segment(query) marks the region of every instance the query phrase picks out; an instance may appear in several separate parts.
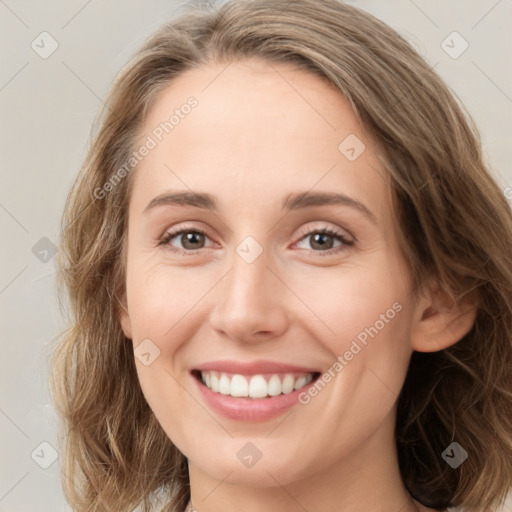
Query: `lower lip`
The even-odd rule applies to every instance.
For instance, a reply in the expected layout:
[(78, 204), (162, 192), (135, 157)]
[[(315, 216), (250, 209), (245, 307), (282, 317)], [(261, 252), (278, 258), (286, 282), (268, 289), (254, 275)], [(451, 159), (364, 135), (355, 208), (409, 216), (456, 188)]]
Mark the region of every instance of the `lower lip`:
[(298, 396), (303, 392), (307, 391), (308, 387), (314, 384), (315, 380), (309, 384), (300, 389), (287, 394), (282, 394), (277, 396), (260, 399), (244, 398), (238, 398), (213, 392), (196, 378), (191, 376), (198, 387), (207, 404), (216, 412), (221, 415), (230, 419), (241, 421), (262, 421), (276, 417), (280, 415), (298, 403)]

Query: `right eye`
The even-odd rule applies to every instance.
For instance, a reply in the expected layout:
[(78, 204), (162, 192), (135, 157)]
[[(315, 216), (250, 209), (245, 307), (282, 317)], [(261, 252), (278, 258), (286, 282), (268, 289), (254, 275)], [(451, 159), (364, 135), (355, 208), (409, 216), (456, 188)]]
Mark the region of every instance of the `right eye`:
[[(204, 247), (193, 247), (193, 245), (204, 243), (204, 238), (208, 236), (206, 232), (201, 229), (194, 227), (186, 227), (186, 226), (165, 233), (158, 243), (159, 246), (164, 246), (168, 249), (174, 252), (195, 254)], [(175, 237), (181, 243), (182, 247), (175, 247), (171, 242)]]

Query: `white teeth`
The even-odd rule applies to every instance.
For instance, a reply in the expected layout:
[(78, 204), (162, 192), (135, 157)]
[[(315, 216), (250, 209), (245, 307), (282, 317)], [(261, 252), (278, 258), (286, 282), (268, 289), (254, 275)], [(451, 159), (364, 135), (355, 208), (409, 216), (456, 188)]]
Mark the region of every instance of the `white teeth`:
[(267, 396), (267, 390), (268, 388), (267, 383), (264, 377), (260, 375), (256, 375), (251, 377), (249, 387), (249, 396), (252, 398), (263, 398)]
[(203, 384), (214, 392), (235, 397), (249, 397), (255, 399), (277, 396), (281, 394), (288, 394), (305, 386), (313, 380), (313, 374), (309, 373), (295, 376), (291, 374), (273, 374), (267, 379), (262, 375), (255, 375), (248, 377), (238, 374), (232, 375), (211, 371), (204, 371), (200, 373)]
[(225, 374), (222, 374), (219, 381), (219, 393), (226, 395), (228, 395), (231, 393), (231, 389), (230, 380)]
[(234, 375), (231, 380), (231, 396), (238, 397), (245, 397), (249, 396), (249, 387), (246, 379), (241, 375)]
[(297, 390), (304, 386), (306, 383), (306, 378), (304, 377), (299, 377), (295, 382), (294, 386), (294, 390)]
[(212, 373), (211, 376), (211, 390), (215, 392), (219, 392), (219, 380), (217, 376), (216, 375)]
[(284, 379), (282, 383), (282, 393), (286, 394), (291, 393), (294, 389), (294, 380), (293, 375), (287, 374)]
[(277, 375), (273, 375), (270, 379), (268, 383), (268, 395), (272, 396), (276, 396), (280, 394), (281, 394), (282, 390), (281, 382), (278, 376)]

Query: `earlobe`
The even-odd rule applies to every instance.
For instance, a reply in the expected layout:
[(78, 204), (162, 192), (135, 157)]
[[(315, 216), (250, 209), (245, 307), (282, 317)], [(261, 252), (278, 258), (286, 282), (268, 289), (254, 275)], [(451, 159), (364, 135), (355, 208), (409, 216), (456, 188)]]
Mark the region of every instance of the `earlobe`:
[(126, 338), (132, 339), (132, 331), (130, 317), (127, 309), (126, 300), (118, 300), (120, 305), (119, 318), (122, 330)]
[(411, 340), (412, 348), (419, 352), (433, 352), (445, 349), (461, 340), (472, 328), (476, 319), (477, 307), (477, 299), (474, 293), (468, 298), (459, 304), (455, 303), (446, 291), (436, 284), (434, 288), (430, 289), (418, 302), (411, 331)]
[(125, 337), (129, 339), (132, 339), (132, 335), (131, 324), (128, 313), (124, 311), (123, 311), (120, 318), (121, 326), (123, 330)]

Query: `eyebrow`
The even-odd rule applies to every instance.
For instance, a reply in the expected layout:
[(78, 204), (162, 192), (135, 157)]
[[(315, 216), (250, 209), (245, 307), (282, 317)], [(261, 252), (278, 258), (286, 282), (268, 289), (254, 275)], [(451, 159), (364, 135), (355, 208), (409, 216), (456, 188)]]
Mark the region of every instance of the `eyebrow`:
[[(377, 224), (376, 216), (361, 202), (345, 194), (329, 192), (309, 192), (291, 193), (284, 200), (282, 204), (282, 209), (288, 211), (315, 206), (334, 205), (341, 205), (350, 207), (356, 209), (365, 215), (372, 223)], [(218, 204), (215, 197), (207, 193), (187, 191), (177, 192), (169, 191), (158, 196), (151, 200), (144, 210), (145, 213), (159, 206), (188, 206), (218, 212)]]

